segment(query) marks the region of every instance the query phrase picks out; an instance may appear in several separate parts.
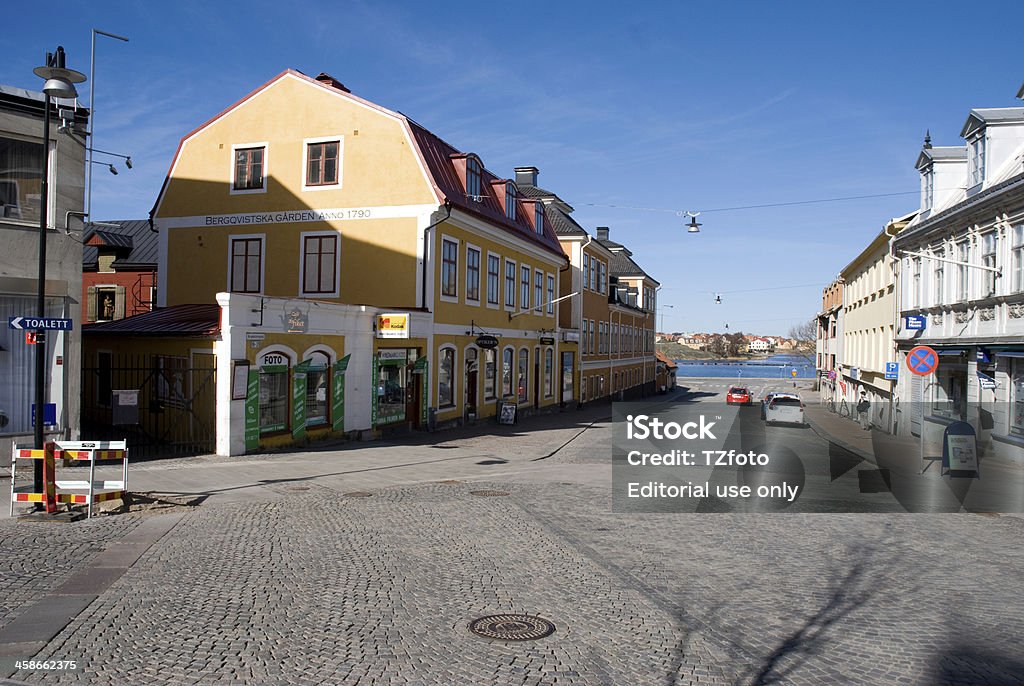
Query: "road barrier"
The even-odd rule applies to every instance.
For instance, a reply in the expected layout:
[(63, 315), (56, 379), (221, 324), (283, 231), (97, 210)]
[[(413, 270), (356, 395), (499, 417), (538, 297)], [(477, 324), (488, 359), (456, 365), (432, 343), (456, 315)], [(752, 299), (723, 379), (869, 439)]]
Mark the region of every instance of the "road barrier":
[[(93, 503), (122, 498), (127, 490), (128, 474), (128, 449), (125, 441), (67, 441), (47, 442), (42, 450), (14, 445), (11, 466), (11, 517), (17, 502), (43, 502), (48, 513), (55, 513), (58, 503), (87, 504), (88, 516), (92, 517)], [(42, 493), (16, 490), (16, 468), (19, 460), (43, 460), (44, 489)], [(56, 477), (56, 459), (62, 459), (66, 465), (76, 462), (89, 462), (89, 480), (61, 480)], [(121, 478), (117, 480), (96, 480), (97, 460), (121, 460)]]

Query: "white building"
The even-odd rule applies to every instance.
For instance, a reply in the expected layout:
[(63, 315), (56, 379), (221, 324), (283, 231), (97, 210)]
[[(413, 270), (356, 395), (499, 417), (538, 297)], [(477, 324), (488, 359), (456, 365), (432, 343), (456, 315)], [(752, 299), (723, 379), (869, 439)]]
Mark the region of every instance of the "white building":
[[(960, 133), (965, 144), (948, 148), (932, 148), (928, 138), (916, 164), (921, 176), (921, 211), (892, 242), (900, 263), (898, 342), (901, 373), (898, 389), (900, 415), (897, 419), (899, 433), (913, 433), (929, 444), (938, 444), (945, 426), (956, 420), (968, 421), (976, 428), (983, 449), (1024, 463), (1024, 108), (972, 109)], [(938, 370), (928, 377), (905, 373), (904, 358), (911, 347), (924, 344), (938, 351)]]

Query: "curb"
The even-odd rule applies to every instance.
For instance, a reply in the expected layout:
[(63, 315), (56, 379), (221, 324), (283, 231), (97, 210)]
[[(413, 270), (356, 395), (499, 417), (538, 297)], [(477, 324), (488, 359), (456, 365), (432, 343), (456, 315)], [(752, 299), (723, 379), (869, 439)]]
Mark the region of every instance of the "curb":
[(831, 435), (826, 433), (822, 427), (809, 418), (807, 421), (812, 430), (822, 439), (830, 443), (837, 445), (847, 451), (858, 456), (877, 467), (878, 465), (873, 454), (867, 452)]

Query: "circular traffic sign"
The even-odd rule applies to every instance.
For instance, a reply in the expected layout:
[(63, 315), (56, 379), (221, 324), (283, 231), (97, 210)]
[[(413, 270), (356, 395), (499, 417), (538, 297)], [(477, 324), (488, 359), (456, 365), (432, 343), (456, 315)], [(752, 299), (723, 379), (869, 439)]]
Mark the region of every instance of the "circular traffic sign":
[(939, 357), (936, 351), (928, 346), (921, 345), (913, 348), (908, 352), (906, 359), (906, 364), (909, 370), (914, 374), (922, 376), (926, 376), (932, 374), (938, 366)]

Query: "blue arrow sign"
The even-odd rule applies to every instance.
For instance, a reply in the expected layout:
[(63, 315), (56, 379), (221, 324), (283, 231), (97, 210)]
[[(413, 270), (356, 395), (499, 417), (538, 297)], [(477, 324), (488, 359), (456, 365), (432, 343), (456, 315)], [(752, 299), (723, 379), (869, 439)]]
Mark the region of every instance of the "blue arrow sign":
[(73, 327), (73, 320), (69, 319), (53, 318), (43, 318), (23, 316), (8, 317), (9, 328), (19, 330), (71, 330)]

